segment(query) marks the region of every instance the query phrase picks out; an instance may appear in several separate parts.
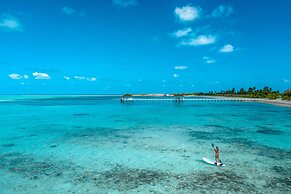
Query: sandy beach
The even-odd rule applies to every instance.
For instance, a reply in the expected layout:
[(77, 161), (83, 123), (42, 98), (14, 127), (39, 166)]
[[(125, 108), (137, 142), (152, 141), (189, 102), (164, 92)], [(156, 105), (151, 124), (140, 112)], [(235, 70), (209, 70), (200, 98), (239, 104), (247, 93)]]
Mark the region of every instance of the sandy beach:
[[(273, 105), (279, 106), (290, 107), (291, 109), (291, 101), (283, 100), (279, 99), (273, 100), (262, 98), (243, 98), (246, 99), (250, 99), (250, 100), (262, 103), (272, 104)], [(239, 98), (241, 97), (232, 97), (216, 96), (202, 96), (205, 97), (219, 99)]]

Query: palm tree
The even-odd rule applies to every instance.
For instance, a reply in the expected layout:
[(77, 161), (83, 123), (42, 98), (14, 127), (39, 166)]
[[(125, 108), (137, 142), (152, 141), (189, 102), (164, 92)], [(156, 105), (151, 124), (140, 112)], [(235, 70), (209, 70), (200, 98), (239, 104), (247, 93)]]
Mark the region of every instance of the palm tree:
[(245, 94), (245, 92), (244, 88), (241, 88), (239, 91), (240, 94)]
[(286, 90), (285, 91), (282, 96), (282, 99), (285, 100), (291, 100), (291, 88), (290, 88)]

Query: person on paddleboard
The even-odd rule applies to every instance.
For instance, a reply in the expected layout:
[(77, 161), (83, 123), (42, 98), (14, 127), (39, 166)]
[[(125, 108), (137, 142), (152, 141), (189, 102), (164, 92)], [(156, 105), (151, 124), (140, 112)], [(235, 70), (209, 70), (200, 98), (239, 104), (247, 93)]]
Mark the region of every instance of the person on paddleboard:
[(222, 163), (219, 157), (219, 149), (217, 145), (215, 149), (213, 144), (212, 143), (213, 150), (214, 148), (215, 155), (215, 159), (216, 163)]

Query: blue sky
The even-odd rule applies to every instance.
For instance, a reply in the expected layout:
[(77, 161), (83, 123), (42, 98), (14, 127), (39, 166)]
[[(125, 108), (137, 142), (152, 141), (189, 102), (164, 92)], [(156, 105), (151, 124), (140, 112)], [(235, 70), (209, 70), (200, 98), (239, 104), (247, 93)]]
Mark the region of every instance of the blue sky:
[(254, 0), (152, 0), (106, 0), (90, 1), (68, 0), (0, 0), (0, 94), (98, 94), (121, 93), (163, 93), (225, 90), (233, 87), (238, 88), (251, 86), (262, 87), (267, 85), (275, 89), (284, 90), (291, 87), (291, 64), (290, 60), (291, 30), (291, 19), (290, 14), (291, 2), (287, 0), (276, 1)]

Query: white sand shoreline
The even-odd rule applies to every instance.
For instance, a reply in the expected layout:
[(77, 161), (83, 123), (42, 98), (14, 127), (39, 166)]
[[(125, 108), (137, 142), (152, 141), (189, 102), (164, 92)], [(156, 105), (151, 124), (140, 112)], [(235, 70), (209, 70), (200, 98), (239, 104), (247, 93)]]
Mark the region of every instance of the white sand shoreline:
[[(278, 106), (282, 106), (291, 108), (291, 101), (283, 100), (280, 99), (272, 100), (264, 98), (243, 98), (245, 99), (249, 99), (255, 102), (265, 103), (274, 105)], [(242, 98), (240, 97), (233, 97), (217, 96), (202, 96), (200, 97), (205, 97), (217, 99), (226, 99), (233, 98), (231, 99), (236, 98)]]

